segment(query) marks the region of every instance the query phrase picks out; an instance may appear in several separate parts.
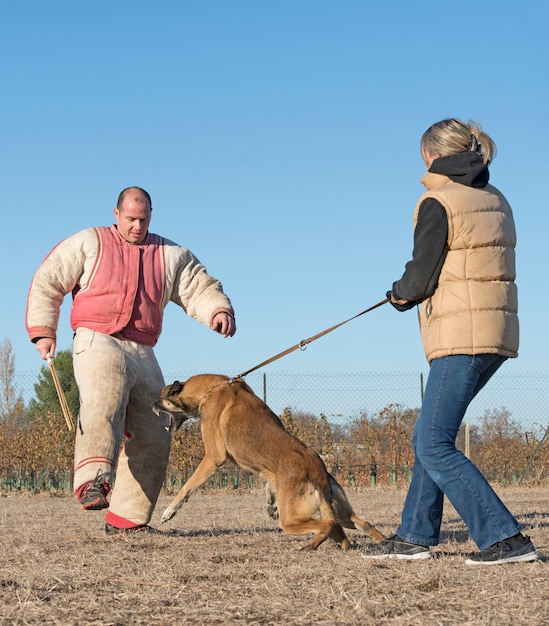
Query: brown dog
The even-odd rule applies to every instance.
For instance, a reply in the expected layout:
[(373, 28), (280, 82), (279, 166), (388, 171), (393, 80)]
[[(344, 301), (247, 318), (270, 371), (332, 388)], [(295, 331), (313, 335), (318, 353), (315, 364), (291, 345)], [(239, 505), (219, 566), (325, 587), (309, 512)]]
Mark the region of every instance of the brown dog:
[(280, 527), (287, 534), (315, 533), (313, 540), (305, 547), (315, 549), (329, 537), (346, 550), (351, 546), (342, 527), (361, 530), (377, 541), (384, 539), (382, 534), (355, 514), (342, 488), (328, 471), (317, 453), (286, 431), (279, 419), (242, 379), (231, 380), (224, 376), (213, 374), (201, 374), (163, 388), (159, 399), (152, 408), (158, 416), (162, 411), (170, 415), (169, 432), (176, 432), (187, 419), (200, 417), (205, 455), (195, 471), (162, 515), (161, 522), (169, 521), (194, 492), (221, 466), (229, 462), (262, 476), (270, 486), (269, 513), (274, 518), (278, 515)]

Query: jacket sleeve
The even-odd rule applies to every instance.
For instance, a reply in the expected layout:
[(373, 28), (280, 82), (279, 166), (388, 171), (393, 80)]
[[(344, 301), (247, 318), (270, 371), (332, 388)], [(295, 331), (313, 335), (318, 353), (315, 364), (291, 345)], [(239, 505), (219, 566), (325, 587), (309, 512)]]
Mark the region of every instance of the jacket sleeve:
[(410, 308), (433, 294), (437, 286), (440, 274), (448, 249), (448, 221), (445, 209), (438, 201), (432, 198), (427, 198), (422, 203), (419, 209), (417, 222), (414, 234), (414, 245), (412, 259), (406, 264), (404, 273), (400, 280), (393, 283), (392, 291), (395, 299), (408, 301)]
[(208, 274), (205, 266), (188, 250), (184, 248), (179, 248), (178, 261), (170, 299), (184, 309), (187, 314), (203, 324), (209, 326), (212, 319), (218, 312), (225, 311), (234, 317), (234, 311), (229, 298), (224, 292), (221, 282)]
[(43, 337), (55, 339), (61, 307), (64, 297), (78, 285), (85, 266), (87, 249), (94, 238), (86, 231), (82, 231), (58, 243), (50, 252), (34, 274), (28, 294), (26, 314), (26, 328), (32, 342)]

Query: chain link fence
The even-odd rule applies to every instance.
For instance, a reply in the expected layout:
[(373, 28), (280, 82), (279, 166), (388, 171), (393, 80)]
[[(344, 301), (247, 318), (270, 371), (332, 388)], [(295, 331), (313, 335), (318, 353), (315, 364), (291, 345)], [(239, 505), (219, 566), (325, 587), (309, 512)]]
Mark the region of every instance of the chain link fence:
[[(245, 380), (278, 416), (289, 410), (293, 413), (326, 418), (330, 424), (345, 428), (351, 427), (354, 422), (365, 417), (375, 419), (387, 406), (397, 406), (404, 410), (419, 410), (428, 372), (365, 372), (301, 373), (278, 371), (257, 371), (248, 375)], [(513, 436), (523, 443), (522, 450), (510, 459), (518, 459), (506, 464), (504, 474), (499, 473), (497, 448), (492, 454), (496, 470), (491, 470), (488, 465), (481, 468), (490, 479), (506, 482), (519, 482), (534, 464), (536, 478), (547, 480), (549, 460), (549, 374), (534, 372), (509, 373), (499, 371), (469, 407), (465, 425), (478, 426), (487, 414), (500, 412), (506, 414), (513, 428)], [(30, 471), (12, 470), (8, 469), (0, 470), (0, 488), (6, 490), (32, 490), (44, 488), (51, 491), (70, 491), (70, 474), (57, 475), (54, 471), (41, 475)], [(345, 486), (374, 486), (384, 471), (388, 477), (386, 484), (397, 484), (391, 466), (373, 468), (368, 465), (358, 466), (345, 466), (328, 467)], [(237, 471), (222, 470), (208, 482), (207, 488), (245, 488), (257, 485), (257, 479)], [(17, 374), (13, 381), (27, 403), (34, 395), (35, 374)], [(185, 481), (192, 468), (186, 468), (183, 472), (167, 476), (165, 490), (172, 493)], [(166, 383), (176, 380), (183, 381), (200, 371), (165, 373)], [(409, 466), (403, 468), (403, 483), (410, 476)], [(355, 441), (356, 446), (361, 447), (362, 442)]]
[[(294, 372), (253, 372), (246, 377), (246, 381), (277, 415), (281, 415), (285, 408), (317, 416), (324, 415), (330, 422), (344, 425), (363, 415), (373, 416), (389, 405), (399, 405), (404, 408), (415, 409), (421, 406), (424, 385), (427, 379), (428, 372), (375, 372), (295, 373)], [(519, 424), (524, 431), (540, 434), (549, 426), (549, 373), (514, 373), (498, 372), (471, 404), (465, 419), (473, 424), (479, 422), (487, 411), (507, 411), (511, 419)], [(184, 380), (195, 373), (189, 372), (165, 375), (166, 381)]]
[[(374, 415), (388, 405), (397, 405), (412, 409), (421, 407), (423, 388), (429, 372), (342, 372), (300, 373), (280, 371), (265, 372), (257, 371), (248, 375), (245, 380), (276, 414), (280, 415), (285, 408), (317, 416), (324, 415), (329, 421), (343, 425), (362, 415)], [(478, 422), (486, 411), (506, 410), (512, 419), (520, 424), (525, 431), (535, 432), (546, 428), (549, 423), (549, 373), (531, 372), (510, 373), (498, 372), (469, 407), (466, 419), (473, 423)], [(34, 385), (37, 381), (36, 373), (23, 373), (14, 375), (14, 385), (21, 393), (26, 403), (34, 396)], [(182, 381), (199, 372), (189, 370), (175, 373), (169, 372), (165, 374), (165, 382)]]

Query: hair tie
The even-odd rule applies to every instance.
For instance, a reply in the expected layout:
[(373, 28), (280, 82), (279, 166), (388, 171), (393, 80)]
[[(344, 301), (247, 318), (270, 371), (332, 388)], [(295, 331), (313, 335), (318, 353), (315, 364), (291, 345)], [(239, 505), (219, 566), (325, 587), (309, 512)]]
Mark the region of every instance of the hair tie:
[(471, 134), (470, 138), (469, 151), (475, 152), (480, 155), (481, 153), (481, 145), (478, 141), (475, 135)]

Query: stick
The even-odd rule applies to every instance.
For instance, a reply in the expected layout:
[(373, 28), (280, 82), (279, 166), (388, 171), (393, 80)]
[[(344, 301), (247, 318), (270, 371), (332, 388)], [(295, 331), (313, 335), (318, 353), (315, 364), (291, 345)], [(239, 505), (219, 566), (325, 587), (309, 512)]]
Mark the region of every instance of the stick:
[(54, 365), (52, 357), (48, 354), (46, 357), (52, 376), (57, 393), (69, 433), (74, 429), (74, 420), (68, 404)]

